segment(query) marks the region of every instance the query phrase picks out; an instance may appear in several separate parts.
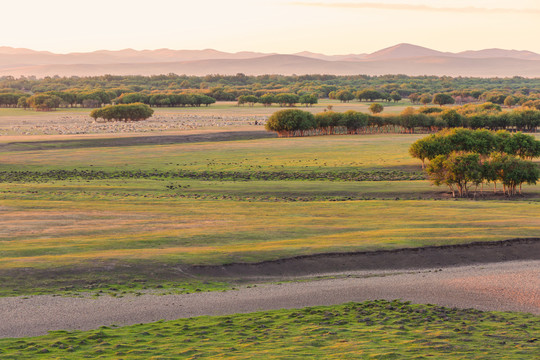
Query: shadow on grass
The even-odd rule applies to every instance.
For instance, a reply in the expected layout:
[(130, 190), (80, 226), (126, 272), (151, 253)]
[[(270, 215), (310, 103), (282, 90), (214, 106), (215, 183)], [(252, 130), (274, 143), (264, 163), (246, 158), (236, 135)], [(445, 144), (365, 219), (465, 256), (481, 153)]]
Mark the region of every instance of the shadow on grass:
[[(235, 263), (211, 265), (192, 265), (148, 260), (130, 261), (119, 260), (88, 263), (44, 269), (31, 268), (9, 269), (0, 270), (0, 296), (13, 296), (29, 294), (40, 294), (101, 289), (113, 285), (135, 289), (146, 288), (160, 288), (166, 283), (183, 283), (200, 283), (201, 281), (216, 280), (238, 283), (318, 274), (360, 270), (389, 270), (434, 268), (522, 260), (540, 260), (540, 238), (518, 238), (502, 241), (490, 241), (448, 245), (338, 253), (323, 253), (282, 258), (254, 263)], [(208, 283), (209, 290), (217, 285), (213, 283)], [(221, 290), (225, 283), (220, 283), (218, 287)]]
[(209, 142), (235, 141), (240, 140), (251, 140), (278, 137), (275, 133), (260, 131), (225, 131), (221, 132), (214, 132), (180, 135), (162, 135), (140, 136), (113, 138), (86, 139), (66, 140), (37, 141), (27, 142), (15, 142), (4, 144), (0, 144), (0, 151), (5, 152), (27, 151), (48, 150), (88, 148), (109, 147), (118, 147), (144, 145), (165, 145), (186, 143)]

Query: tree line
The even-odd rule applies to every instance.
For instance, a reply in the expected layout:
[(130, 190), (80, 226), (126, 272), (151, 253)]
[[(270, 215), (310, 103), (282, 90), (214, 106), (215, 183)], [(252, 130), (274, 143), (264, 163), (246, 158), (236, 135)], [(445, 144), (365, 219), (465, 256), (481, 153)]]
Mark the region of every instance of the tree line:
[[(410, 146), (409, 153), (422, 161), (422, 165), (432, 182), (437, 186), (444, 185), (448, 186), (453, 196), (465, 197), (470, 195), (470, 191), (473, 186), (475, 196), (479, 186), (483, 189), (484, 184), (493, 183), (495, 194), (497, 190), (497, 183), (501, 183), (503, 187), (503, 193), (510, 196), (522, 193), (522, 184), (536, 184), (540, 175), (539, 166), (530, 160), (540, 157), (540, 142), (530, 135), (519, 133), (512, 134), (506, 131), (473, 130), (461, 128), (444, 130), (440, 132), (418, 140)], [(427, 159), (429, 164), (424, 166)]]
[(208, 106), (216, 102), (216, 99), (203, 94), (193, 93), (183, 93), (177, 94), (173, 93), (169, 94), (165, 93), (149, 94), (138, 92), (122, 93), (121, 95), (113, 100), (116, 104), (128, 104), (137, 102), (146, 104), (150, 106), (159, 107), (184, 107), (188, 106), (193, 107), (199, 107), (202, 105)]
[[(513, 77), (509, 78), (485, 78), (438, 76), (422, 76), (388, 75), (376, 76), (360, 75), (340, 76), (320, 74), (285, 76), (281, 75), (268, 75), (250, 76), (239, 73), (235, 75), (224, 75), (214, 74), (203, 76), (190, 76), (173, 74), (146, 76), (125, 76), (109, 75), (85, 77), (65, 77), (53, 76), (40, 79), (35, 77), (18, 77), (6, 76), (0, 77), (0, 89), (9, 89), (32, 93), (52, 91), (90, 90), (99, 89), (106, 90), (124, 89), (124, 92), (204, 90), (209, 91), (213, 88), (217, 92), (233, 93), (235, 99), (241, 95), (248, 95), (242, 91), (249, 91), (253, 94), (259, 96), (267, 92), (276, 90), (281, 93), (299, 93), (300, 91), (318, 93), (320, 97), (328, 97), (329, 92), (350, 89), (372, 89), (389, 94), (396, 90), (403, 98), (413, 93), (422, 94), (449, 93), (455, 91), (451, 96), (471, 96), (477, 98), (483, 93), (488, 92), (518, 93), (526, 95), (538, 92), (540, 79), (536, 78)], [(258, 90), (262, 93), (255, 94)]]
[(291, 107), (297, 104), (301, 104), (307, 106), (311, 106), (318, 103), (318, 97), (314, 94), (304, 94), (300, 95), (291, 93), (283, 93), (277, 94), (267, 93), (259, 97), (255, 95), (242, 95), (238, 97), (238, 105), (243, 105), (248, 104), (250, 107), (257, 103), (261, 103), (266, 107), (270, 106), (273, 104), (277, 104), (282, 107), (289, 106)]
[(129, 92), (125, 93), (112, 91), (96, 90), (91, 91), (76, 92), (66, 91), (53, 91), (31, 95), (20, 92), (12, 93), (0, 93), (0, 107), (17, 107), (26, 109), (31, 107), (35, 110), (47, 111), (62, 107), (71, 107), (98, 108), (104, 105), (111, 104), (127, 104), (139, 102), (155, 107), (184, 107), (188, 106), (193, 107), (198, 107), (203, 105), (208, 106), (216, 102), (214, 98), (203, 94), (193, 93), (152, 93), (148, 94), (141, 92)]
[[(15, 78), (8, 76), (0, 77), (0, 93), (22, 93), (30, 96), (39, 93), (56, 92), (80, 94), (76, 101), (79, 106), (83, 106), (81, 97), (94, 91), (101, 91), (111, 95), (109, 101), (125, 93), (198, 93), (212, 97), (219, 101), (237, 101), (240, 96), (251, 95), (260, 97), (266, 94), (295, 94), (299, 96), (312, 93), (318, 98), (333, 98), (343, 101), (351, 101), (355, 99), (362, 101), (400, 101), (396, 99), (408, 99), (414, 103), (430, 104), (436, 94), (450, 95), (457, 104), (476, 102), (490, 102), (508, 106), (521, 106), (526, 103), (540, 110), (540, 79), (516, 77), (510, 78), (481, 78), (391, 75), (375, 76), (357, 75), (353, 76), (313, 75), (290, 76), (272, 75), (248, 76), (240, 73), (235, 75), (221, 75), (189, 76), (172, 74), (151, 76), (117, 76), (109, 75), (89, 77), (48, 77), (41, 79), (30, 77)], [(95, 96), (90, 96), (86, 102), (96, 101)], [(12, 107), (17, 104), (8, 100)], [(4, 106), (0, 96), (0, 106)], [(110, 103), (104, 100), (102, 104)]]
[(540, 111), (527, 108), (521, 108), (503, 112), (498, 105), (488, 103), (479, 105), (468, 105), (454, 108), (426, 107), (415, 109), (410, 106), (397, 115), (376, 115), (383, 109), (375, 106), (370, 107), (374, 114), (368, 114), (351, 110), (341, 113), (330, 111), (315, 114), (297, 109), (285, 109), (272, 114), (266, 124), (266, 130), (277, 132), (280, 137), (323, 135), (379, 133), (413, 133), (418, 132), (427, 133), (434, 132), (447, 128), (455, 128), (462, 127), (474, 129), (529, 131), (534, 132), (540, 125)]

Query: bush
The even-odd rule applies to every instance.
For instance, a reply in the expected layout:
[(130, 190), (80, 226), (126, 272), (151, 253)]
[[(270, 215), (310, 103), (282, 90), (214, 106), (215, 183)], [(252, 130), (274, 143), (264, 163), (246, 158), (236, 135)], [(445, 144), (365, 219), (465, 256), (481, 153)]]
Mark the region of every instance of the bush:
[(304, 131), (315, 128), (316, 123), (314, 117), (311, 113), (295, 109), (288, 109), (284, 110), (278, 111), (271, 115), (264, 127), (268, 130), (277, 132), (279, 136), (294, 136), (295, 132), (299, 132), (301, 136)]
[(98, 109), (93, 110), (89, 115), (96, 120), (100, 118), (104, 119), (106, 121), (139, 121), (144, 120), (152, 116), (154, 111), (147, 105), (140, 103), (135, 103), (131, 104), (127, 104), (111, 105)]

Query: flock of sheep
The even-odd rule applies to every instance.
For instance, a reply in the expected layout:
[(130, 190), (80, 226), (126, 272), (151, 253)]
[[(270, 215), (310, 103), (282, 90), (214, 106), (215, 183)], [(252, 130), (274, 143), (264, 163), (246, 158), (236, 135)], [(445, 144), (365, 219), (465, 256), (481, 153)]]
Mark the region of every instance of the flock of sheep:
[(112, 133), (152, 132), (195, 129), (215, 127), (241, 126), (250, 125), (264, 125), (268, 116), (228, 116), (205, 114), (201, 115), (193, 114), (156, 114), (149, 119), (139, 122), (96, 122), (87, 115), (70, 114), (52, 117), (36, 117), (21, 119), (13, 118), (14, 121), (0, 125), (0, 135), (54, 135)]

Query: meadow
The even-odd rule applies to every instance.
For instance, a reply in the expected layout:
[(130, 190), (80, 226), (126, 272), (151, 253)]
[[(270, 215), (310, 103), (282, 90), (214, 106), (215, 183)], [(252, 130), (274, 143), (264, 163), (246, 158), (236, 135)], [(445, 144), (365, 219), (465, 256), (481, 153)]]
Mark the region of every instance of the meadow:
[[(538, 217), (540, 192), (537, 186), (524, 186), (525, 196), (510, 200), (501, 195), (493, 195), (490, 185), (478, 192), (478, 201), (468, 200), (452, 201), (446, 189), (431, 186), (421, 171), (419, 162), (407, 155), (408, 146), (422, 135), (362, 135), (297, 138), (268, 138), (260, 131), (242, 141), (228, 133), (218, 138), (196, 138), (194, 133), (179, 137), (123, 138), (87, 137), (48, 141), (12, 141), (0, 145), (0, 170), (1, 226), (0, 271), (3, 295), (59, 291), (63, 289), (92, 290), (124, 285), (134, 279), (145, 281), (147, 287), (169, 284), (174, 278), (182, 289), (187, 281), (168, 270), (175, 266), (264, 261), (299, 255), (401, 248), (500, 240), (536, 236), (540, 227)], [(117, 271), (114, 277), (108, 270), (112, 267)], [(155, 272), (150, 278), (148, 268)]]
[(415, 172), (421, 172), (420, 163), (408, 154), (408, 146), (423, 135), (370, 135), (360, 136), (352, 135), (285, 139), (267, 138), (267, 133), (263, 131), (255, 131), (252, 140), (247, 139), (241, 141), (222, 139), (215, 141), (202, 139), (197, 141), (190, 139), (194, 134), (171, 140), (175, 144), (167, 144), (164, 139), (151, 137), (147, 142), (143, 135), (129, 138), (82, 138), (70, 140), (45, 141), (15, 141), (0, 145), (1, 171), (16, 170), (86, 169), (111, 171), (116, 170), (147, 170), (172, 171), (177, 170), (200, 171), (292, 171), (298, 172), (317, 171), (353, 172), (359, 170), (405, 170)]
[[(85, 118), (84, 110), (67, 114), (63, 120), (47, 115), (0, 117), (0, 127), (20, 120), (26, 126), (0, 139), (0, 297), (20, 296), (21, 301), (31, 295), (48, 294), (81, 298), (147, 296), (233, 290), (271, 280), (202, 276), (190, 270), (199, 265), (219, 266), (234, 263), (254, 263), (303, 255), (408, 248), (537, 237), (540, 229), (540, 186), (524, 186), (524, 195), (509, 199), (489, 185), (479, 190), (476, 198), (453, 200), (446, 188), (433, 187), (422, 173), (420, 163), (408, 154), (408, 146), (423, 135), (388, 134), (278, 138), (254, 125), (250, 112), (268, 112), (268, 108), (215, 108), (217, 115), (206, 113), (179, 127), (170, 109), (159, 109), (163, 118), (155, 120), (156, 128), (142, 122), (139, 128), (114, 124), (107, 128), (78, 133), (78, 124), (65, 134), (65, 124)], [(286, 358), (290, 357), (400, 359), (438, 358), (489, 359), (528, 359), (538, 351), (538, 317), (530, 314), (485, 312), (381, 300), (370, 302), (212, 317), (208, 316), (121, 327), (113, 325), (90, 331), (53, 331), (41, 337), (0, 339), (0, 359), (139, 358)], [(237, 120), (240, 112), (246, 117), (230, 126), (204, 128), (228, 116)], [(44, 123), (54, 135), (43, 136)], [(173, 110), (193, 112), (189, 116), (208, 109)], [(161, 128), (163, 119), (168, 118), (167, 129)], [(183, 126), (193, 126), (190, 130), (177, 130)]]
[(493, 312), (482, 312), (477, 310), (448, 308), (431, 305), (413, 305), (407, 302), (381, 300), (330, 306), (323, 306), (212, 317), (207, 316), (122, 327), (111, 326), (89, 331), (54, 331), (45, 336), (16, 339), (0, 339), (0, 356), (4, 359), (60, 359), (93, 358), (165, 359), (182, 358), (188, 359), (201, 358), (269, 359), (306, 357), (317, 359), (422, 359), (426, 358), (449, 359), (530, 359), (540, 356), (538, 345), (540, 317), (528, 314)]

